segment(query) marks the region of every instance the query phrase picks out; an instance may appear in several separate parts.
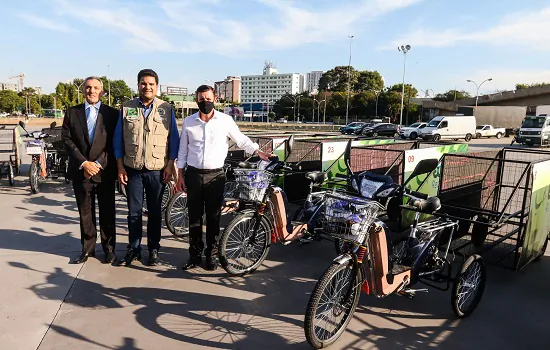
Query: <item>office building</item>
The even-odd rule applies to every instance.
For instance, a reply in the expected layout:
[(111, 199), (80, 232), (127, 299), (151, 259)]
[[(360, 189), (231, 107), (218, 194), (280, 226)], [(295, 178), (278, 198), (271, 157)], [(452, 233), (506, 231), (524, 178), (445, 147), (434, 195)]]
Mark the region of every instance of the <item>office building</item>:
[(311, 93), (315, 93), (318, 91), (319, 81), (324, 73), (323, 71), (313, 71), (306, 74), (306, 91), (308, 91)]
[(219, 99), (229, 103), (234, 102), (241, 102), (241, 78), (234, 76), (229, 76), (222, 81), (215, 82), (215, 89), (217, 90), (217, 94)]
[(296, 94), (300, 92), (300, 74), (296, 73), (278, 73), (277, 69), (272, 62), (265, 62), (264, 69), (262, 75), (247, 75), (241, 77), (241, 98), (243, 104), (250, 103), (266, 103), (268, 100), (271, 106), (286, 94)]
[(15, 83), (4, 83), (0, 82), (0, 91), (5, 90), (10, 90), (16, 92), (18, 92), (18, 85)]

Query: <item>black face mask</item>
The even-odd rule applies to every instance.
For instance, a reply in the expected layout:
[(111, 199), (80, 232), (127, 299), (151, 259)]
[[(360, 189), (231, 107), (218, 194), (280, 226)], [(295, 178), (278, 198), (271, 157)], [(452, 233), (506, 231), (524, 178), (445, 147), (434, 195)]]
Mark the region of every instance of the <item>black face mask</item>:
[(214, 102), (210, 101), (204, 100), (198, 103), (199, 110), (204, 114), (209, 114), (214, 108)]

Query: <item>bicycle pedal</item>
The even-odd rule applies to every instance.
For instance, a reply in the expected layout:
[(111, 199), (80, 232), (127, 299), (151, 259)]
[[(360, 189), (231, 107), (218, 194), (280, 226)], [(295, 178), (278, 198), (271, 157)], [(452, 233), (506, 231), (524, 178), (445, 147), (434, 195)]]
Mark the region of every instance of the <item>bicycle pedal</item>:
[(419, 289), (407, 289), (403, 290), (403, 292), (410, 293), (414, 294), (418, 292), (428, 292), (428, 289), (426, 288), (423, 288)]

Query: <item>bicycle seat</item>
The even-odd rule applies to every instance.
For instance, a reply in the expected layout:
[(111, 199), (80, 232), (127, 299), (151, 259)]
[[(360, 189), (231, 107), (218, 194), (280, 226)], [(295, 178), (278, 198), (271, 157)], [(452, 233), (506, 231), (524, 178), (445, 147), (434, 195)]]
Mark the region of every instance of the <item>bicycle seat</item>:
[(441, 203), (439, 198), (437, 197), (429, 197), (428, 199), (422, 200), (417, 200), (413, 201), (412, 205), (417, 208), (419, 212), (427, 214), (429, 214), (433, 213), (437, 211), (441, 208)]
[(257, 167), (257, 163), (250, 162), (246, 162), (242, 161), (244, 162), (239, 162), (238, 165), (239, 168), (252, 169), (258, 168)]
[(314, 183), (316, 184), (320, 184), (324, 182), (328, 178), (326, 173), (321, 171), (314, 171), (310, 172), (307, 172), (305, 175), (306, 178), (310, 180)]

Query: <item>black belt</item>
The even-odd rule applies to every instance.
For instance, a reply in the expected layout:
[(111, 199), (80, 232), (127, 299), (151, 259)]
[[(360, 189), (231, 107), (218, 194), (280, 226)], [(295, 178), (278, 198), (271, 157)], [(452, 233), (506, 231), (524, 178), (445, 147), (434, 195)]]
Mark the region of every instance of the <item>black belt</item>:
[(187, 166), (188, 170), (191, 170), (200, 174), (208, 174), (212, 173), (221, 172), (223, 171), (223, 168), (209, 169), (199, 169), (191, 166)]

